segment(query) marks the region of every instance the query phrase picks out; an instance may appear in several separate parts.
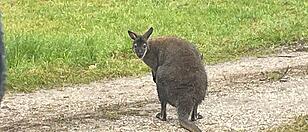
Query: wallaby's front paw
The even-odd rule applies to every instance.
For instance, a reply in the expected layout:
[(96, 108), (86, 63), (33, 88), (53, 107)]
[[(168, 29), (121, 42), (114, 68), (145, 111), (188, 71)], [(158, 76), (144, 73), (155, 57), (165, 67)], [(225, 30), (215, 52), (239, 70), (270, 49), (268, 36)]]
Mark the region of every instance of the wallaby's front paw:
[(203, 117), (201, 114), (197, 113), (194, 118), (191, 119), (191, 121), (196, 121), (198, 119), (202, 119)]
[(203, 116), (202, 115), (198, 113), (197, 116), (196, 120), (197, 119), (203, 119)]
[(159, 114), (156, 114), (156, 117), (161, 120), (164, 121), (166, 121), (166, 117), (163, 117), (161, 113), (157, 113)]

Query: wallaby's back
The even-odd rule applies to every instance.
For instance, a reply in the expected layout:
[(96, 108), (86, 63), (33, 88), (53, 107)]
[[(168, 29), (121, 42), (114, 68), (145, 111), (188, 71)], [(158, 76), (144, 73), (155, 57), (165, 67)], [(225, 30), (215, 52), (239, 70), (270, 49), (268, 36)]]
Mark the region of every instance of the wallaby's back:
[(206, 94), (207, 88), (207, 77), (206, 72), (199, 53), (194, 46), (187, 41), (178, 38), (170, 37), (165, 38), (160, 38), (149, 41), (150, 47), (156, 47), (158, 50), (157, 54), (159, 66), (156, 71), (156, 81), (157, 89), (161, 102), (166, 99), (168, 103), (177, 108), (177, 112), (180, 124), (186, 129), (193, 132), (201, 132), (201, 130), (194, 124), (188, 120), (190, 114), (192, 111), (192, 115), (196, 115), (198, 105), (204, 100)]
[(191, 96), (198, 105), (204, 99), (207, 88), (207, 78), (204, 66), (200, 57), (199, 53), (194, 46), (187, 41), (178, 38), (172, 37), (165, 37), (149, 40), (150, 47), (156, 47), (160, 50), (158, 54), (159, 61), (160, 65), (158, 69), (156, 74), (157, 78), (157, 82), (168, 90), (168, 101), (171, 105), (176, 106), (176, 101), (179, 97), (184, 96)]

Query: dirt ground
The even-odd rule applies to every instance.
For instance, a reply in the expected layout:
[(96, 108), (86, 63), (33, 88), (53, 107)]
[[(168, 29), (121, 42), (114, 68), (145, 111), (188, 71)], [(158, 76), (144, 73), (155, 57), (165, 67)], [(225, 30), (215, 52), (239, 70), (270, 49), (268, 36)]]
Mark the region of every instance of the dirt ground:
[[(0, 110), (0, 131), (107, 131), (186, 131), (179, 126), (175, 110), (171, 105), (167, 106), (167, 121), (163, 122), (155, 118), (155, 114), (159, 112), (160, 106), (157, 96), (155, 85), (150, 74), (142, 77), (131, 77), (95, 82), (90, 84), (59, 88), (48, 90), (42, 90), (32, 93), (9, 93), (5, 97)], [(200, 113), (204, 118), (195, 122), (203, 131), (262, 131), (272, 127), (286, 123), (293, 120), (297, 115), (308, 115), (308, 52), (294, 52), (259, 58), (252, 57), (246, 58), (236, 61), (207, 66), (207, 70), (209, 78), (209, 93), (207, 97), (199, 108)]]

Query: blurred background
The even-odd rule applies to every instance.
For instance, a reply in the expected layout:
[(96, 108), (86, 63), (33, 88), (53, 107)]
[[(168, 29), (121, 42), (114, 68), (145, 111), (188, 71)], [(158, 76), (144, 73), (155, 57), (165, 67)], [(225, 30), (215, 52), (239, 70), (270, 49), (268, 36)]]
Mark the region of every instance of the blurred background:
[(42, 88), (48, 88), (79, 83), (86, 83), (97, 80), (126, 76), (138, 76), (150, 71), (131, 51), (131, 41), (127, 33), (127, 29), (140, 33), (145, 31), (152, 25), (154, 29), (152, 37), (168, 35), (177, 36), (188, 40), (197, 45), (198, 49), (204, 54), (204, 60), (206, 64), (212, 64), (228, 60), (236, 59), (242, 56), (254, 56), (272, 53), (276, 47), (290, 44), (300, 40), (306, 41), (308, 36), (308, 2), (304, 0), (211, 0), (204, 1), (198, 0), (103, 0), (1, 0), (0, 9), (3, 15), (8, 71), (8, 90), (27, 92)]

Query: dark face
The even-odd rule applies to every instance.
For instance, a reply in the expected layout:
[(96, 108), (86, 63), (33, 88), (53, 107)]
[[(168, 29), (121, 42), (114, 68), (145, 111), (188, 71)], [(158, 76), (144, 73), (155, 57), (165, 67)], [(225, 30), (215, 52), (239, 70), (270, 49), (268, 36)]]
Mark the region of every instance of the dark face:
[(153, 32), (153, 28), (151, 27), (145, 34), (141, 35), (137, 35), (136, 33), (129, 31), (128, 32), (129, 35), (133, 41), (133, 43), (132, 48), (135, 53), (136, 54), (138, 58), (143, 59), (149, 49), (149, 47), (147, 41), (152, 33)]
[(132, 48), (133, 52), (134, 51), (138, 58), (143, 59), (143, 58), (146, 54), (148, 50), (148, 45), (145, 39), (141, 36), (139, 37), (137, 37), (136, 40), (134, 40)]

